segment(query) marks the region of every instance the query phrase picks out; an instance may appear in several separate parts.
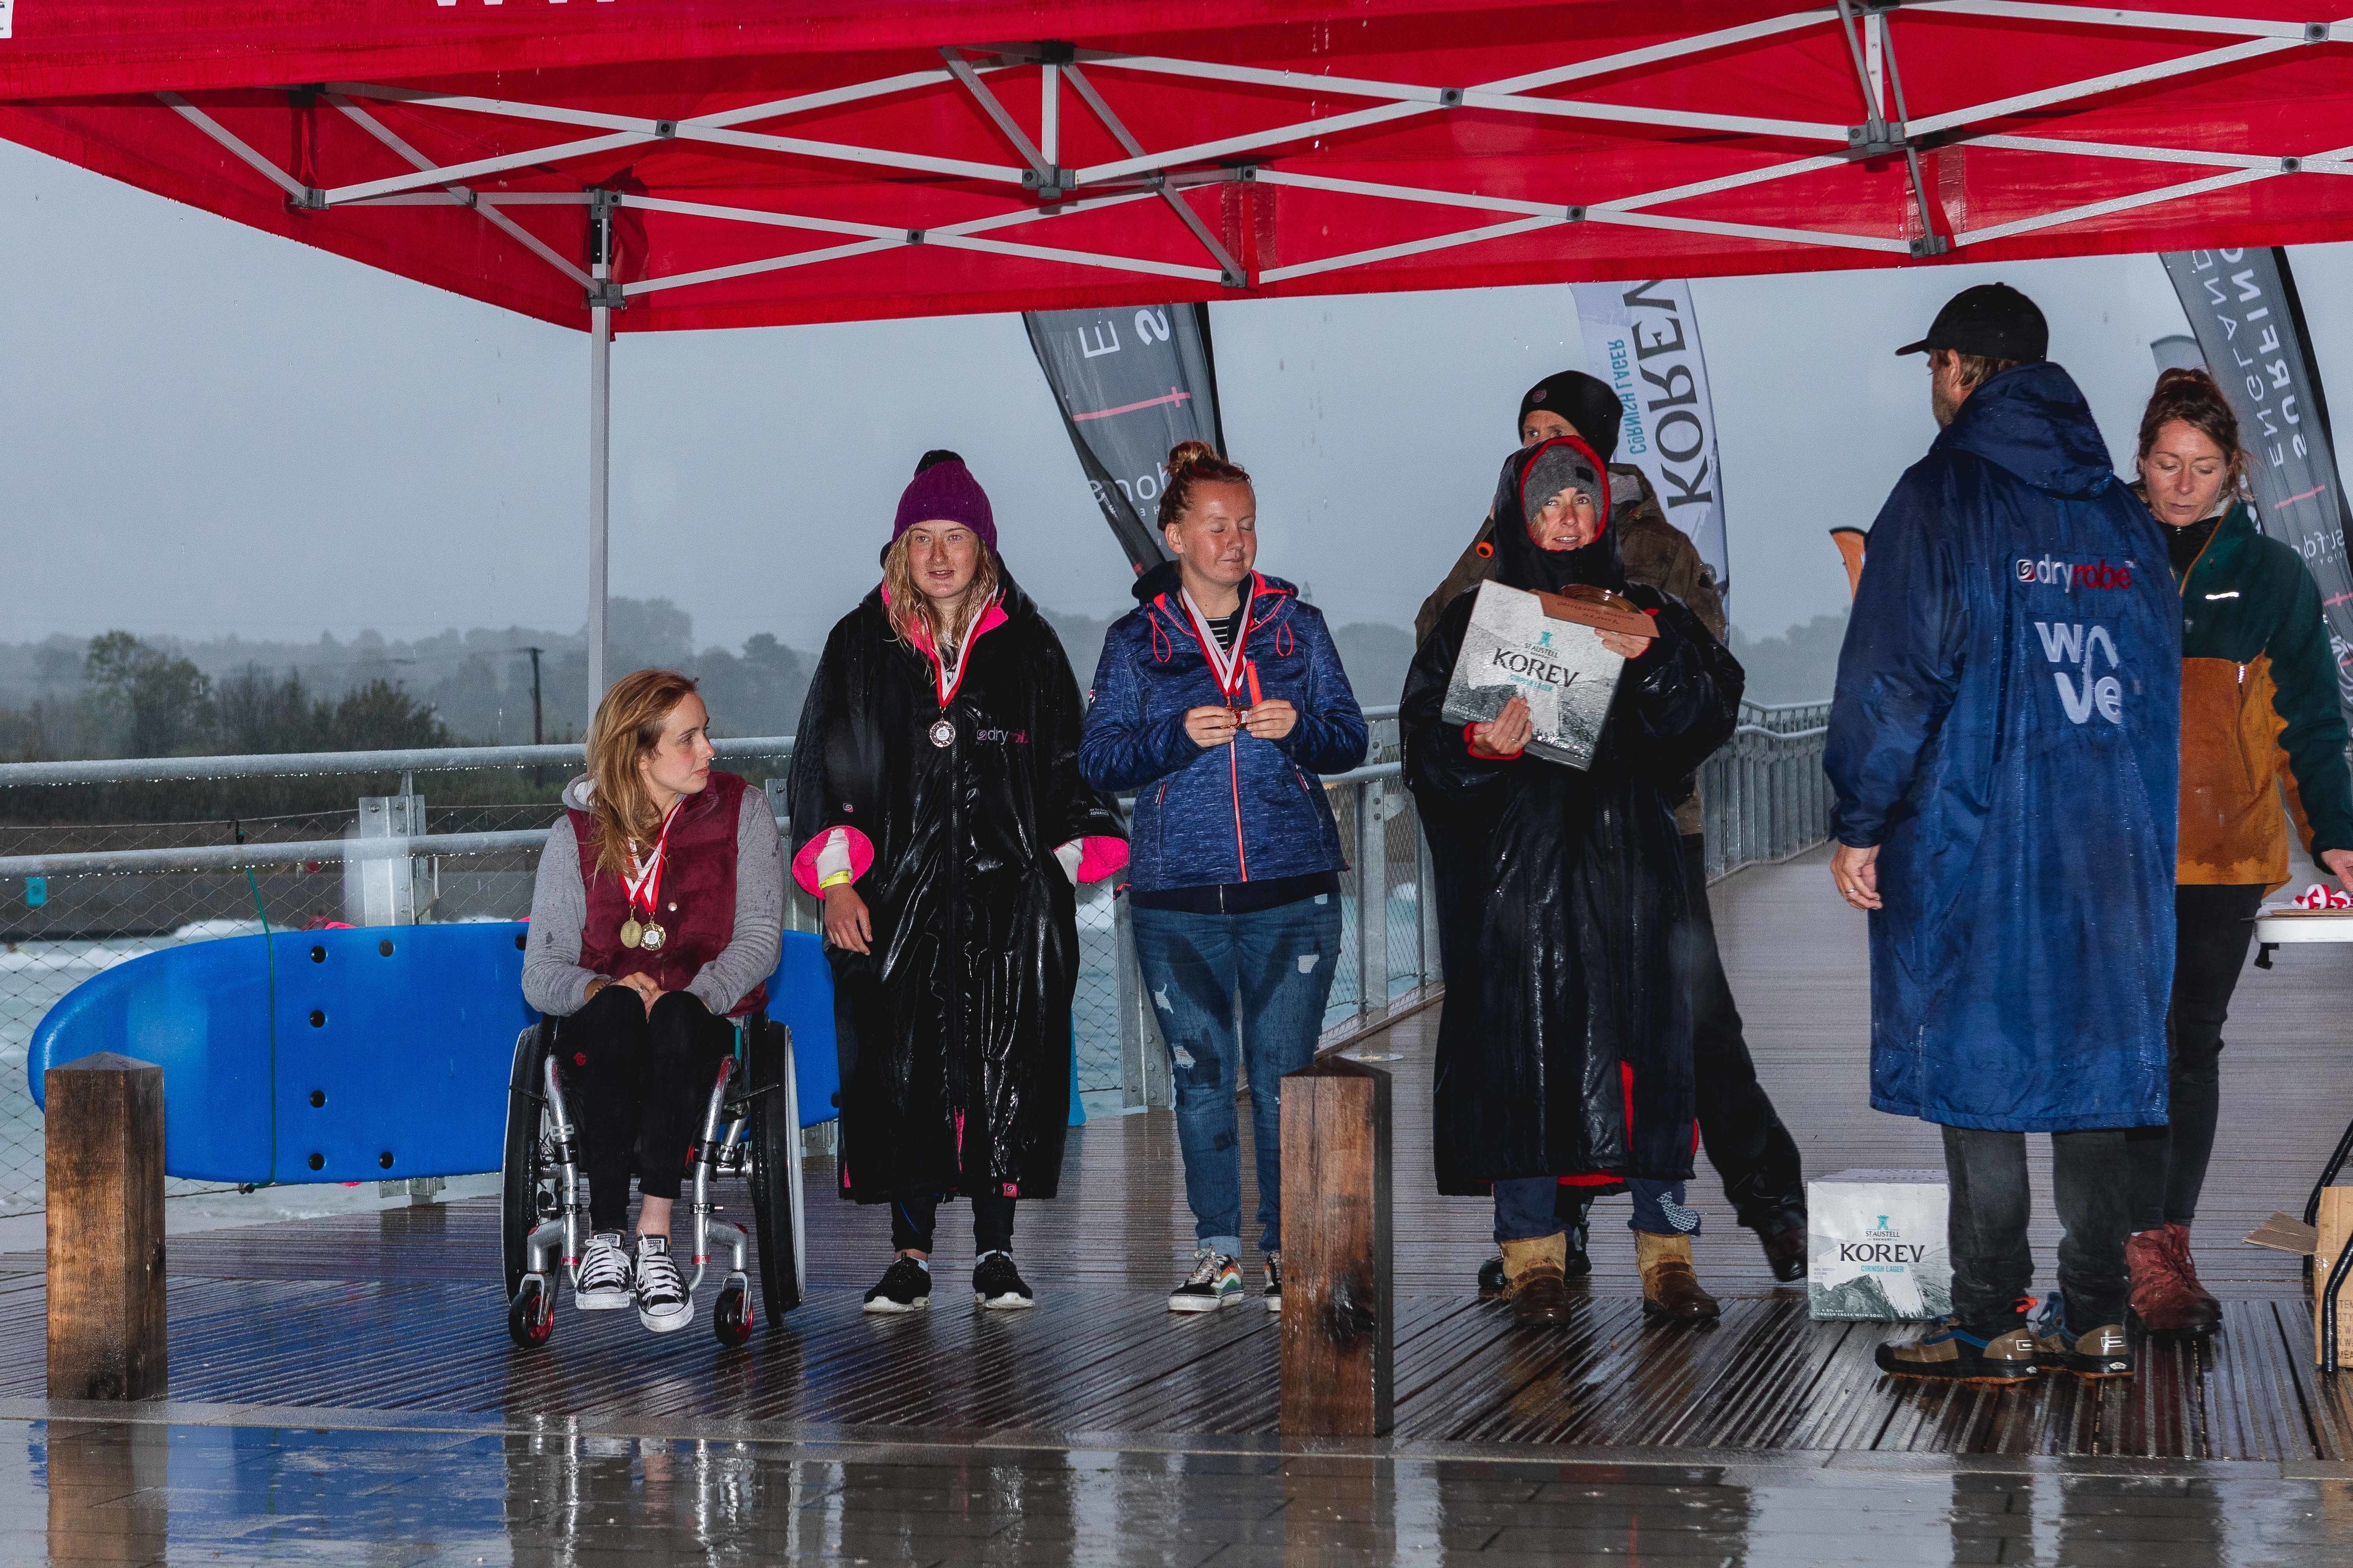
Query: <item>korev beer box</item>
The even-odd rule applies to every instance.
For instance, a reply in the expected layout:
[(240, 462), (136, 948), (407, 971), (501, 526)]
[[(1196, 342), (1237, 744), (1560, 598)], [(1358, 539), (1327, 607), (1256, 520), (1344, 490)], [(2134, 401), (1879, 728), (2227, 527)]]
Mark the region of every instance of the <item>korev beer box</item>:
[(1934, 1319), (1951, 1311), (1951, 1265), (1947, 1241), (1948, 1186), (1941, 1171), (1850, 1170), (1808, 1183), (1810, 1234), (1809, 1315), (1815, 1320), (1887, 1321)]
[(1460, 657), (1456, 664), (1441, 715), (1458, 723), (1485, 722), (1498, 717), (1514, 695), (1526, 699), (1534, 733), (1525, 750), (1533, 755), (1582, 770), (1589, 766), (1624, 660), (1603, 646), (1596, 631), (1605, 629), (1647, 637), (1656, 634), (1647, 616), (1624, 597), (1598, 589), (1577, 587), (1565, 595), (1531, 593), (1490, 581), (1480, 584)]

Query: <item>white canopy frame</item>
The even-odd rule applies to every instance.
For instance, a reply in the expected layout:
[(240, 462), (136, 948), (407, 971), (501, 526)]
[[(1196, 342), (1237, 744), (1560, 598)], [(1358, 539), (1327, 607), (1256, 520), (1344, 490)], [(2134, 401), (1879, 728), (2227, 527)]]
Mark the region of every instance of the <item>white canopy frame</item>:
[[(2336, 44), (2353, 17), (2325, 23), (2122, 9), (2049, 0), (1841, 0), (1481, 83), (1452, 86), (1336, 77), (1209, 61), (1039, 44), (942, 49), (942, 65), (674, 121), (360, 82), (329, 83), (326, 100), (407, 166), (400, 173), (332, 187), (308, 187), (182, 95), (158, 94), (164, 103), (301, 207), (462, 205), (583, 291), (591, 328), (590, 700), (602, 694), (608, 507), (610, 312), (640, 297), (921, 246), (1020, 258), (1072, 269), (1240, 288), (1283, 283), (1587, 222), (1848, 252), (1927, 255), (2198, 197), (2268, 179), (2353, 174), (2353, 149), (2210, 148), (2116, 143), (2011, 128), (1970, 135), (1971, 128), (2045, 114), (2061, 121), (2110, 95), (2295, 49)], [(1284, 158), (1328, 139), (1416, 117), (1469, 110), (1715, 134), (1769, 153), (1811, 142), (1825, 150), (1673, 187), (1627, 195), (1562, 191), (1556, 202), (1327, 176), (1284, 167)], [(901, 227), (776, 210), (611, 192), (492, 193), (473, 188), (483, 178), (670, 141), (1006, 190), (1008, 210), (944, 226)], [(1912, 120), (1905, 117), (1895, 24), (1910, 15), (2001, 17), (2062, 27), (2086, 38), (2155, 32), (2234, 40)], [(1862, 121), (1852, 124), (1539, 96), (1549, 89), (1752, 46), (1815, 27), (1842, 27), (1854, 55)], [(1180, 194), (1193, 184), (1254, 181), (1362, 200), (1461, 209), (1482, 221), (1423, 238), (1249, 270)], [(1919, 173), (1920, 142), (1933, 136), (1943, 145), (2176, 166), (2195, 175), (2135, 193), (1940, 235), (1932, 226)], [(829, 237), (837, 241), (730, 265), (613, 282), (604, 258), (584, 270), (501, 209), (545, 204), (590, 205), (601, 258), (615, 208)], [(1315, 99), (1364, 98), (1368, 106), (1153, 152), (1133, 135), (1095, 79), (1099, 72), (1230, 84)], [(1894, 155), (1909, 163), (1912, 197), (1883, 233), (1755, 225), (1662, 209), (1765, 182), (1810, 175)], [(1018, 162), (1003, 163), (790, 136), (773, 128), (797, 115), (952, 84), (972, 98)], [(1003, 231), (1139, 203), (1175, 217), (1208, 265), (1012, 239)], [(369, 110), (387, 103), (588, 133), (438, 166)], [(1123, 158), (1074, 168), (1060, 164), (1065, 88), (1124, 151)], [(989, 79), (1027, 66), (1038, 68), (1040, 96), (1035, 139), (1004, 104)]]

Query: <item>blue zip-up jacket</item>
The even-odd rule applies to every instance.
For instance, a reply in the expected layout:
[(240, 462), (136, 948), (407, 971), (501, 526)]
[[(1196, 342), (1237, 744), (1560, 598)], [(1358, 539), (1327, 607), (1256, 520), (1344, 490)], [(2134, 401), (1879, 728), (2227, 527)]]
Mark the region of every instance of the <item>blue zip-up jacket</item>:
[[(1356, 768), (1366, 755), (1367, 728), (1320, 612), (1300, 601), (1293, 584), (1256, 574), (1240, 651), (1256, 668), (1261, 696), (1291, 700), (1299, 714), (1294, 729), (1279, 742), (1240, 733), (1231, 744), (1203, 750), (1185, 732), (1184, 715), (1192, 708), (1228, 702), (1180, 596), (1175, 568), (1168, 564), (1145, 574), (1134, 585), (1140, 606), (1108, 627), (1079, 753), (1080, 772), (1094, 786), (1137, 796), (1131, 833), (1130, 885), (1138, 891), (1260, 881), (1345, 869), (1347, 863), (1319, 774)], [(1250, 702), (1246, 680), (1231, 699), (1238, 707)]]
[(2062, 1131), (2159, 1124), (2168, 1114), (2167, 1012), (2172, 979), (2182, 623), (2164, 540), (2149, 512), (2117, 479), (2086, 403), (2063, 368), (2044, 361), (1996, 374), (1967, 399), (1925, 458), (1902, 477), (1874, 524), (1841, 658), (1824, 763), (1836, 794), (1832, 829), (1841, 844), (1881, 847), (1876, 875), (1884, 907), (1871, 917), (1873, 1106), (1953, 1127), (2011, 1131)]

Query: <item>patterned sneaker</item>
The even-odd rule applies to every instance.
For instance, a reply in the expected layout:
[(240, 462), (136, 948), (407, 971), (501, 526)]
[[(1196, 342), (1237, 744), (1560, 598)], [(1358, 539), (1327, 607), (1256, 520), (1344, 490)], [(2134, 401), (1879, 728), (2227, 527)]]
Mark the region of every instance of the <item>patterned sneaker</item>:
[(686, 1328), (692, 1321), (692, 1302), (670, 1253), (668, 1238), (642, 1236), (638, 1238), (635, 1300), (641, 1325), (651, 1333), (666, 1333)]
[(1279, 1252), (1267, 1255), (1264, 1266), (1266, 1282), (1263, 1296), (1269, 1312), (1281, 1313), (1282, 1302), (1282, 1289), (1281, 1256)]
[(920, 1259), (902, 1257), (895, 1258), (876, 1286), (864, 1294), (862, 1310), (869, 1314), (899, 1314), (923, 1310), (928, 1306), (932, 1284), (930, 1271)]
[(1879, 1345), (1875, 1357), (1879, 1369), (1893, 1375), (1959, 1382), (2007, 1384), (2032, 1381), (2041, 1372), (2035, 1339), (2025, 1325), (2025, 1310), (2031, 1300), (2021, 1300), (2016, 1316), (1974, 1332), (1949, 1317), (1929, 1325), (1928, 1332), (1915, 1343)]
[(1034, 1295), (1018, 1271), (1009, 1254), (996, 1249), (982, 1255), (976, 1261), (973, 1278), (976, 1300), (982, 1308), (992, 1310), (1017, 1310), (1035, 1307)]
[(592, 1236), (583, 1252), (574, 1288), (574, 1300), (578, 1310), (593, 1311), (628, 1309), (634, 1304), (634, 1285), (631, 1260), (621, 1233), (602, 1231)]
[(1188, 1278), (1168, 1297), (1168, 1310), (1178, 1312), (1208, 1312), (1241, 1302), (1245, 1297), (1237, 1258), (1202, 1250), (1197, 1254), (1196, 1265)]
[(2135, 1370), (2135, 1362), (2121, 1323), (2104, 1324), (2080, 1334), (2073, 1331), (2066, 1323), (2063, 1295), (2053, 1291), (2036, 1323), (2035, 1351), (2039, 1363), (2048, 1370), (2063, 1370), (2087, 1379), (2130, 1377)]

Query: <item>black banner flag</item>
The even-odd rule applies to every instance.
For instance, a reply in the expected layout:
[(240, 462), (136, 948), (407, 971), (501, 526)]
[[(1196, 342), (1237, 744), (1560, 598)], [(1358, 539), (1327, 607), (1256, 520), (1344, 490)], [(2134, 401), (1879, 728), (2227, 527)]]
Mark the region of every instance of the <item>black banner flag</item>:
[(2165, 253), (2162, 259), (2194, 331), (2200, 353), (2240, 421), (2241, 437), (2252, 458), (2250, 474), (2259, 521), (2267, 534), (2298, 551), (2320, 588), (2343, 700), (2353, 708), (2353, 570), (2348, 570), (2345, 530), (2352, 519), (2335, 460), (2322, 384), (2285, 253), (2278, 248)]
[(1031, 343), (1054, 394), (1095, 500), (1134, 569), (1140, 572), (1166, 559), (1156, 523), (1156, 501), (1166, 479), (1164, 458), (1172, 447), (1185, 439), (1204, 439), (1223, 454), (1207, 307), (1177, 304), (1134, 310), (1035, 312), (1024, 316)]

